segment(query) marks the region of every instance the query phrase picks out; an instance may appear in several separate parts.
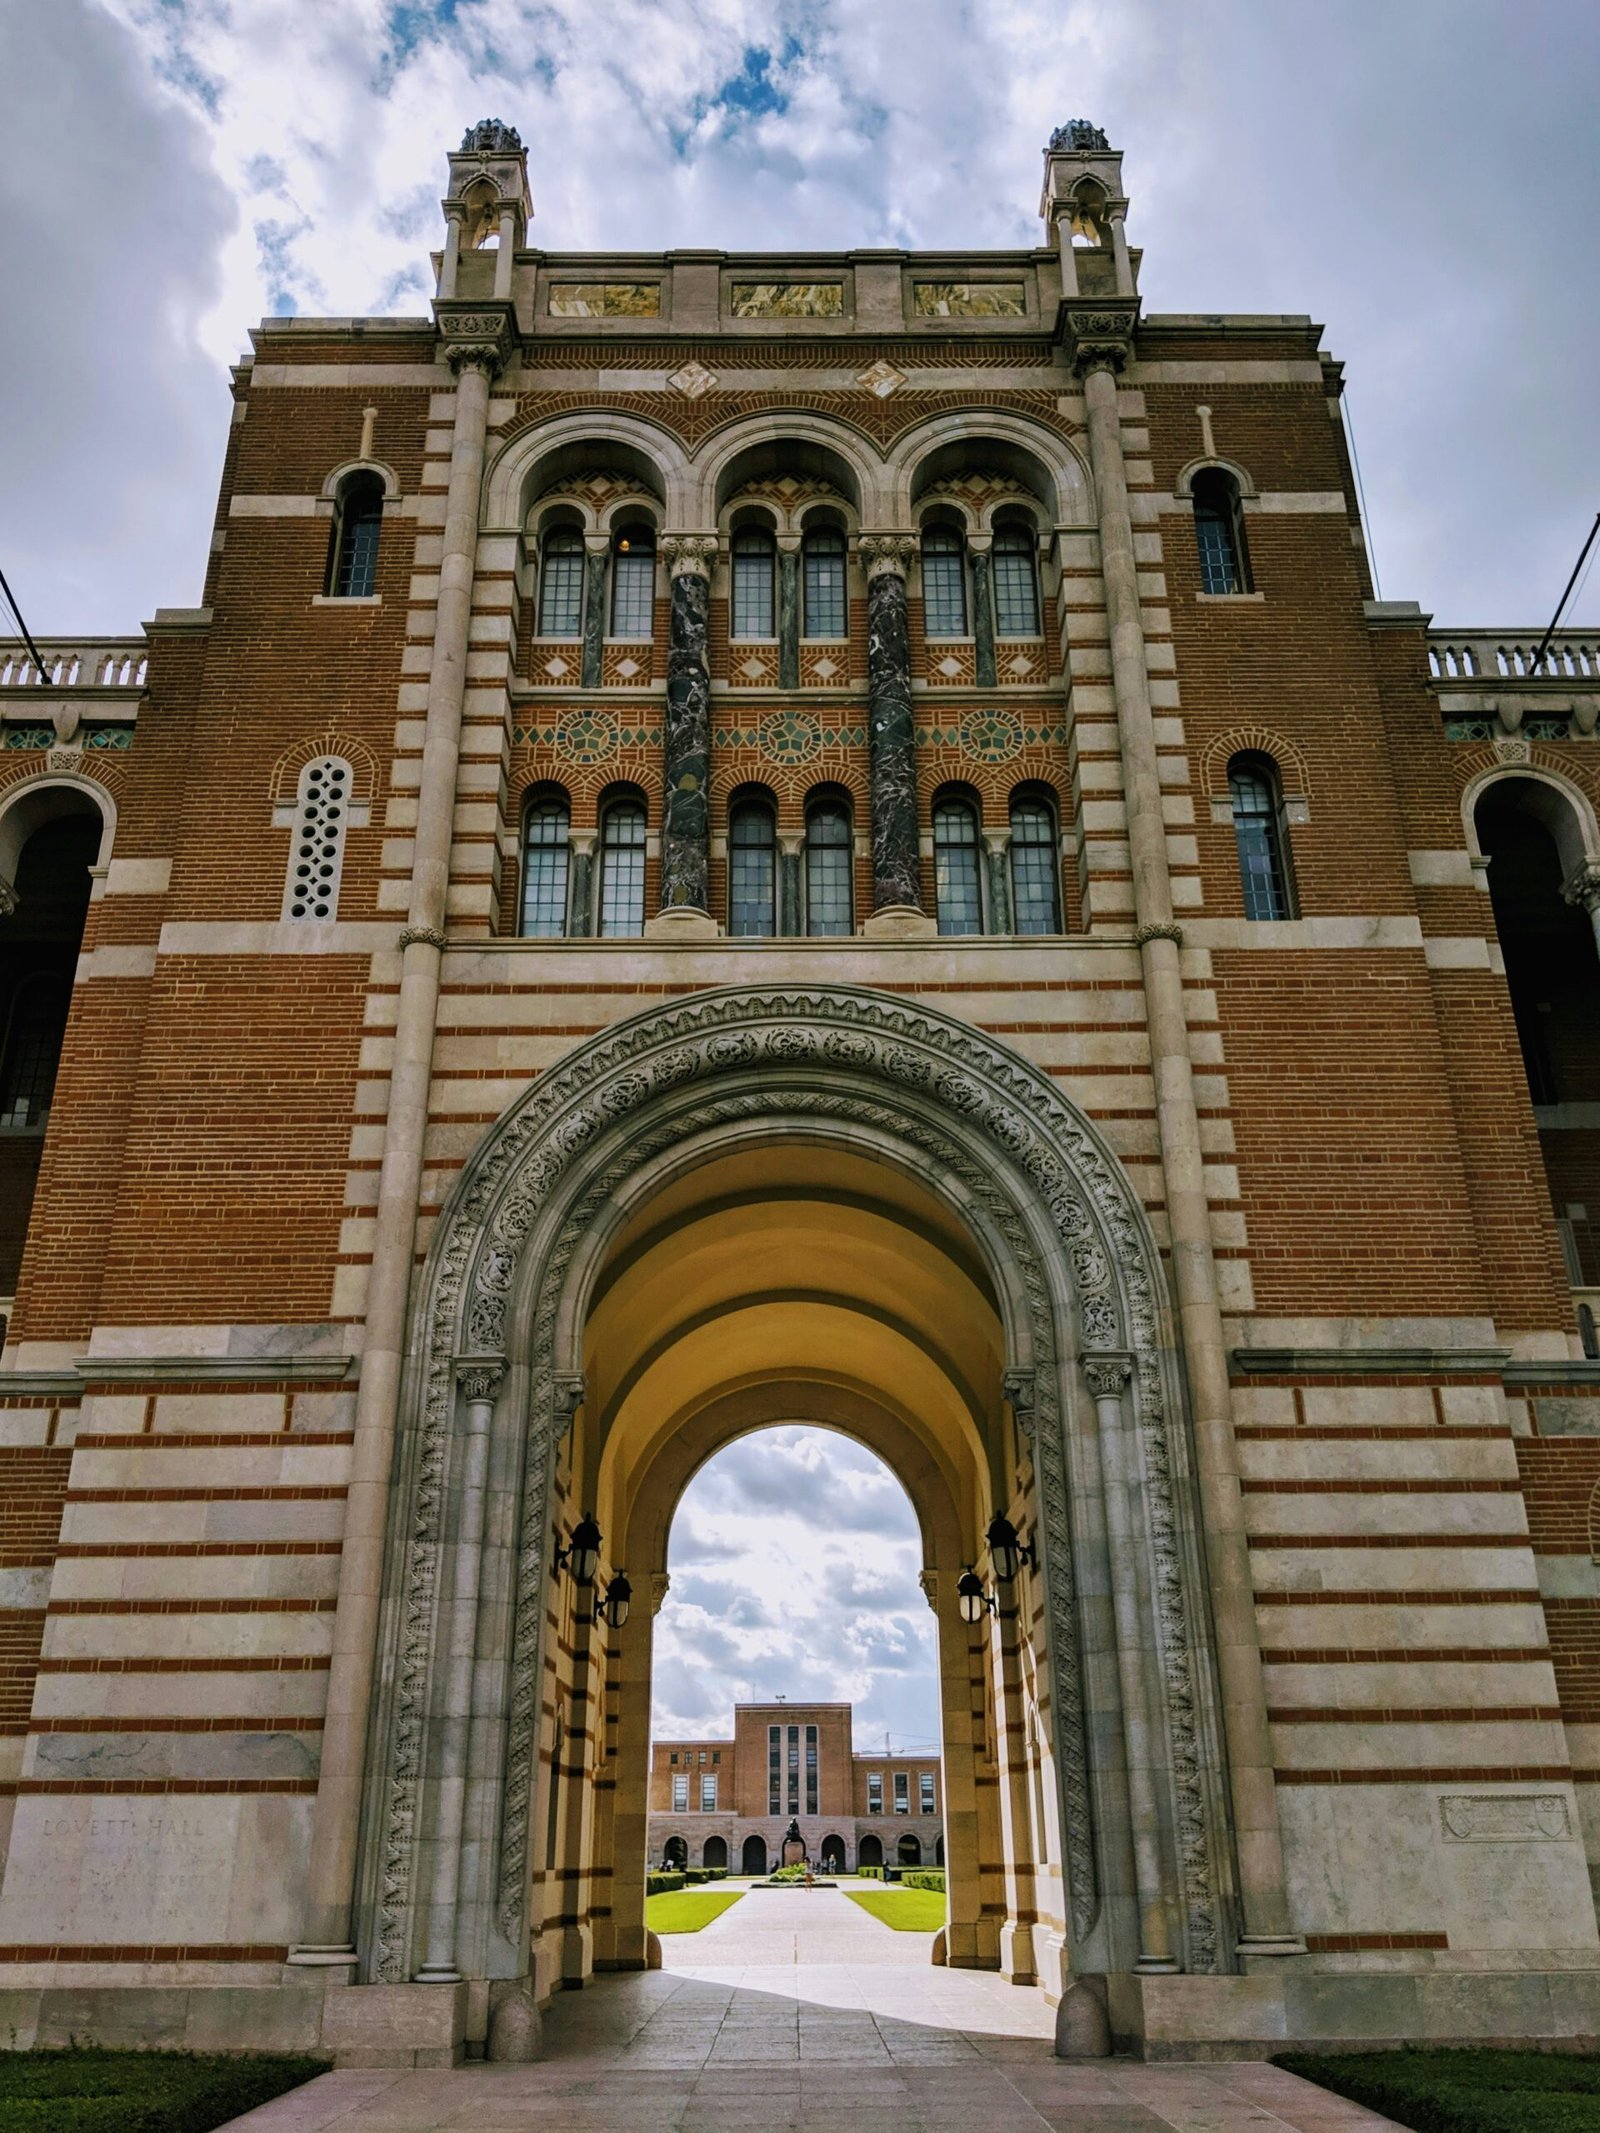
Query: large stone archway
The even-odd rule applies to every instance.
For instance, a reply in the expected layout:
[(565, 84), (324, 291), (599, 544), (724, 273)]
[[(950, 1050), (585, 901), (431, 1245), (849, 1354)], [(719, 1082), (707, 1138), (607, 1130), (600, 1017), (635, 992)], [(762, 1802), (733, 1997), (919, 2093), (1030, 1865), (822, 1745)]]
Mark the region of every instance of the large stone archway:
[(652, 1196), (735, 1146), (791, 1137), (842, 1145), (912, 1176), (955, 1215), (984, 1266), (1004, 1334), (1006, 1400), (1031, 1457), (1044, 1599), (1041, 1665), (1047, 1677), (1070, 1968), (1104, 1975), (1144, 1967), (1213, 1971), (1230, 1967), (1233, 1863), (1189, 1456), (1160, 1264), (1141, 1205), (1096, 1129), (1024, 1061), (949, 1018), (860, 988), (804, 986), (717, 991), (643, 1014), (584, 1045), (529, 1090), (491, 1130), (464, 1171), (436, 1230), (413, 1321), (385, 1579), (383, 1687), (375, 1715), (363, 1846), (361, 1967), (371, 1979), (527, 1977), (555, 1457), (584, 1400), (583, 1337), (590, 1297), (611, 1240)]

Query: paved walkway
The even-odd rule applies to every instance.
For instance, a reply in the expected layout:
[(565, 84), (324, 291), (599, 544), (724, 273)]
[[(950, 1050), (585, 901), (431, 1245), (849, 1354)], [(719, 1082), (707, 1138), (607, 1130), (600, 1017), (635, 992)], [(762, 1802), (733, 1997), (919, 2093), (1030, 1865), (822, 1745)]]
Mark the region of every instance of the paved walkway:
[(584, 1993), (560, 1996), (546, 2015), (544, 2060), (527, 2068), (474, 2065), (447, 2072), (353, 2071), (332, 2073), (233, 2122), (231, 2133), (502, 2133), (838, 2133), (969, 2133), (973, 2125), (1111, 2133), (1374, 2133), (1392, 2123), (1260, 2062), (1147, 2067), (1125, 2061), (1067, 2065), (1052, 2057), (1053, 2015), (1037, 1993), (1007, 1986), (994, 1974), (933, 1968), (927, 1935), (893, 1933), (839, 1892), (754, 1891), (699, 1934), (667, 1937), (662, 1972), (600, 1978)]

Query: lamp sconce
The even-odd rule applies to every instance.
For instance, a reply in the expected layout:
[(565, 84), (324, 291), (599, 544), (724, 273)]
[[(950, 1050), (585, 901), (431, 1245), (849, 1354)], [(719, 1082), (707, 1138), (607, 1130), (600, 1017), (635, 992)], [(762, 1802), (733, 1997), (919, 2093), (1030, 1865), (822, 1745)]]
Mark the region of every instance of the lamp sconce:
[(998, 1602), (993, 1594), (985, 1592), (982, 1582), (970, 1565), (964, 1568), (957, 1585), (957, 1600), (962, 1619), (971, 1626), (980, 1623), (985, 1613), (998, 1614)]
[(596, 1601), (593, 1620), (596, 1625), (604, 1624), (620, 1630), (628, 1619), (632, 1594), (631, 1584), (624, 1570), (619, 1570), (609, 1582), (604, 1595)]
[(602, 1535), (592, 1513), (586, 1513), (573, 1531), (569, 1543), (555, 1545), (552, 1562), (552, 1574), (558, 1576), (563, 1570), (570, 1569), (575, 1582), (582, 1588), (593, 1584), (597, 1570), (602, 1542)]
[(1001, 1584), (1010, 1584), (1016, 1578), (1019, 1568), (1025, 1563), (1031, 1568), (1037, 1568), (1037, 1548), (1034, 1542), (1022, 1543), (1013, 1523), (1002, 1514), (997, 1514), (987, 1530), (987, 1546), (994, 1575)]

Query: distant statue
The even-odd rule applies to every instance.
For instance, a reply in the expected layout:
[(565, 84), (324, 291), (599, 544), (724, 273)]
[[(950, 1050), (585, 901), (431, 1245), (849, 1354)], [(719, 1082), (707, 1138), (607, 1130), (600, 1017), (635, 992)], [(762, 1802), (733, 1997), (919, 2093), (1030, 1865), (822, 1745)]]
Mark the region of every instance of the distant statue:
[(781, 1849), (781, 1866), (809, 1865), (808, 1851), (797, 1818), (792, 1818), (784, 1837)]
[(1081, 153), (1092, 152), (1111, 152), (1107, 136), (1103, 129), (1084, 119), (1072, 119), (1054, 131), (1049, 144), (1051, 150)]
[(515, 128), (498, 119), (488, 119), (468, 128), (462, 142), (462, 152), (497, 153), (520, 152), (523, 146), (520, 135)]

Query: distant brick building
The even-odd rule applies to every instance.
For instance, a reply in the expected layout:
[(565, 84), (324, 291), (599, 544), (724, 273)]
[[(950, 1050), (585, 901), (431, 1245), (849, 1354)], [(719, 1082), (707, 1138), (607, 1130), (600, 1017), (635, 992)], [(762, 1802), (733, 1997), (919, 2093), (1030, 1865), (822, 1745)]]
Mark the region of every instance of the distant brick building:
[(938, 1753), (873, 1753), (854, 1749), (851, 1705), (774, 1703), (736, 1706), (733, 1737), (655, 1741), (651, 1753), (648, 1848), (651, 1864), (723, 1867), (735, 1874), (763, 1874), (780, 1864), (785, 1834), (797, 1821), (808, 1859), (820, 1870), (890, 1865), (942, 1867), (944, 1860)]
[[(599, 1970), (645, 1963), (652, 1639), (674, 1506), (697, 1467), (743, 1431), (796, 1420), (845, 1430), (883, 1455), (916, 1507), (939, 1659), (949, 1961), (1106, 2004), (1117, 2037), (1154, 2055), (1322, 2038), (1592, 2036), (1600, 1951), (1587, 1861), (1600, 1860), (1600, 1229), (1600, 645), (1577, 632), (1452, 629), (1373, 593), (1331, 357), (1306, 317), (1166, 315), (1146, 306), (1117, 153), (1075, 122), (1045, 152), (1041, 244), (1003, 252), (573, 255), (530, 245), (527, 156), (491, 122), (452, 155), (431, 315), (263, 321), (239, 367), (204, 599), (118, 641), (0, 651), (0, 1249), (10, 1325), (0, 1362), (0, 1947), (15, 2034), (218, 2038), (436, 2058), (530, 2050), (537, 2002)], [(871, 1607), (874, 1536), (861, 1529), (857, 1588)]]

